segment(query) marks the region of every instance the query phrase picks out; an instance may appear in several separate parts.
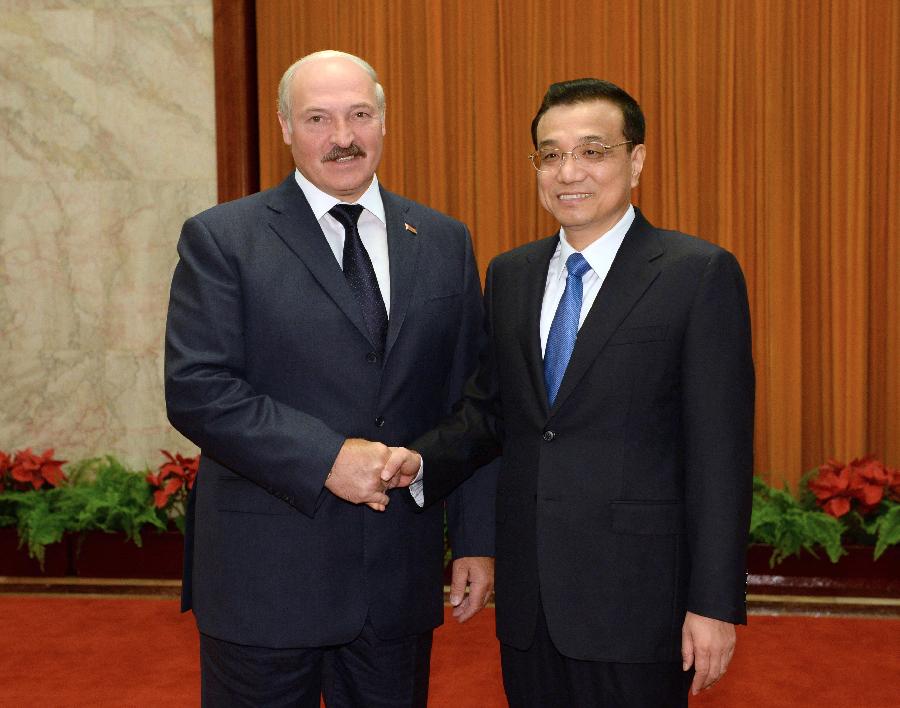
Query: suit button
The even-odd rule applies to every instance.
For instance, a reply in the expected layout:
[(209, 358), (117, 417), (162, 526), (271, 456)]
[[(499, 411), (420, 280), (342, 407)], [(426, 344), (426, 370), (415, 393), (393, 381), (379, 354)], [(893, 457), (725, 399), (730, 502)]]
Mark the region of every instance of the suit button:
[(385, 422), (384, 418), (380, 416), (379, 416), (375, 418), (374, 422), (376, 426), (380, 428), (384, 426)]
[(543, 441), (550, 442), (554, 440), (556, 436), (555, 432), (551, 430), (548, 430), (543, 432)]
[(378, 356), (376, 352), (370, 352), (366, 354), (366, 361), (370, 363), (376, 363), (378, 360)]

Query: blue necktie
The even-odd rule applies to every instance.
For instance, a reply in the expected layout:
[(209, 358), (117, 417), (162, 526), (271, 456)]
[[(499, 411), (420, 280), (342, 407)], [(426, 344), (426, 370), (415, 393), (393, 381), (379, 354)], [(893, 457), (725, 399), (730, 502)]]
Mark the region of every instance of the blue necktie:
[(358, 220), (363, 210), (361, 205), (336, 204), (329, 212), (345, 229), (345, 238), (342, 263), (344, 275), (349, 285), (361, 307), (367, 327), (380, 353), (384, 351), (388, 322), (387, 313), (371, 260), (361, 240), (357, 225)]
[(574, 253), (566, 260), (567, 278), (565, 288), (552, 322), (545, 350), (544, 363), (544, 372), (549, 404), (553, 405), (557, 395), (566, 369), (573, 351), (577, 335), (583, 296), (582, 277), (590, 269), (590, 265), (580, 253)]

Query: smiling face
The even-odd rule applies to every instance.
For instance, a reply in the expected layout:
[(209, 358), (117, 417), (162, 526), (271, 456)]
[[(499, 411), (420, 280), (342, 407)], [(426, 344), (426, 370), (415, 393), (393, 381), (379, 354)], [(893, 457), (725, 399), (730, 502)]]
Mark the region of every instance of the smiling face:
[(291, 82), (291, 116), (278, 115), (284, 142), (289, 145), (297, 168), (310, 182), (323, 191), (343, 201), (355, 202), (369, 186), (381, 158), (385, 128), (377, 107), (374, 82), (362, 67), (344, 58), (322, 58), (298, 66)]
[[(608, 152), (600, 163), (587, 164), (568, 155), (559, 169), (537, 173), (538, 193), (543, 205), (565, 229), (567, 238), (572, 246), (580, 251), (608, 231), (624, 214), (630, 204), (631, 190), (637, 186), (645, 155), (644, 145), (635, 145), (630, 153), (626, 144)], [(575, 104), (554, 106), (544, 113), (537, 126), (538, 149), (551, 147), (567, 152), (586, 142), (600, 142), (610, 146), (625, 141), (623, 113), (617, 105), (605, 100), (594, 100)]]

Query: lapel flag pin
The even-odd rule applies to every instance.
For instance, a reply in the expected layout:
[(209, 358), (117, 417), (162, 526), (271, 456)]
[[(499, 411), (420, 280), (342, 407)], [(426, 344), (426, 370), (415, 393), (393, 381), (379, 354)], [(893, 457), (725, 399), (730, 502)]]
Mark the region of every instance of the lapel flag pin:
[(408, 223), (405, 223), (405, 229), (413, 234), (417, 234), (417, 229)]

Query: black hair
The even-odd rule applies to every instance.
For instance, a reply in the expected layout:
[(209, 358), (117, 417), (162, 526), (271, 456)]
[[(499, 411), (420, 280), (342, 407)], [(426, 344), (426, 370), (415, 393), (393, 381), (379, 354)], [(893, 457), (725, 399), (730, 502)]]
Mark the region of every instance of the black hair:
[(551, 84), (544, 96), (541, 104), (531, 124), (531, 132), (533, 144), (537, 149), (537, 126), (543, 114), (552, 107), (562, 105), (570, 105), (597, 100), (606, 100), (616, 105), (621, 109), (624, 120), (624, 137), (632, 143), (628, 146), (629, 152), (635, 145), (644, 144), (645, 128), (644, 116), (638, 102), (623, 89), (608, 81), (592, 78), (582, 78)]

